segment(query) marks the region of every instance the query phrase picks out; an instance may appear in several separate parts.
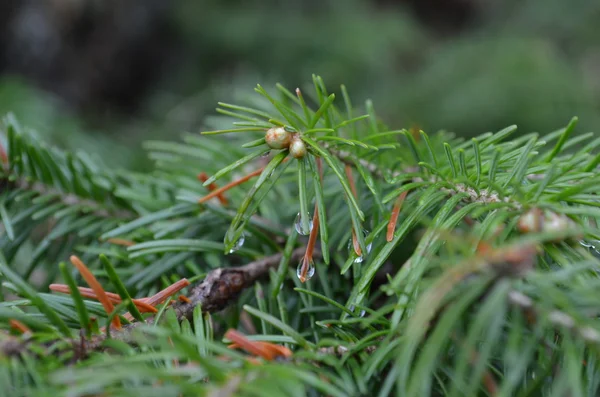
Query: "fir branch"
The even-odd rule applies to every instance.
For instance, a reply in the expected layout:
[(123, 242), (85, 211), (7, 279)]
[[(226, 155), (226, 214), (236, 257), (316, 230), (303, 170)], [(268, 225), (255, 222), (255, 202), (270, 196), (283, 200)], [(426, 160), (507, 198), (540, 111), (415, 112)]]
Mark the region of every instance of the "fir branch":
[[(253, 285), (255, 281), (259, 280), (268, 274), (269, 270), (277, 267), (282, 259), (283, 253), (278, 253), (239, 267), (219, 268), (212, 271), (199, 283), (191, 287), (187, 296), (188, 300), (174, 302), (171, 307), (175, 312), (178, 320), (182, 321), (185, 319), (192, 320), (194, 310), (197, 306), (201, 306), (203, 312), (213, 313), (222, 310), (236, 299), (243, 290)], [(132, 333), (141, 326), (154, 324), (154, 317), (149, 317), (144, 323), (139, 322), (123, 325), (121, 329), (111, 331), (110, 338), (130, 343), (134, 341)], [(102, 348), (102, 344), (107, 338), (106, 333), (95, 336), (88, 340), (71, 340), (70, 344), (75, 347), (82, 346), (84, 352), (94, 351)], [(0, 343), (0, 351), (7, 355), (14, 355), (22, 353), (27, 344), (22, 342), (18, 343), (13, 337), (8, 340)], [(292, 251), (289, 261), (296, 262), (304, 256), (305, 248), (301, 247)], [(320, 256), (320, 252), (314, 251), (313, 256)]]
[[(253, 108), (220, 103), (219, 114), (239, 119), (234, 130), (218, 130), (230, 120), (219, 120), (210, 134), (236, 132), (230, 139), (186, 134), (182, 143), (151, 142), (146, 145), (157, 165), (153, 173), (106, 172), (83, 157), (65, 155), (14, 131), (9, 134), (8, 167), (1, 178), (4, 199), (0, 201), (0, 218), (11, 227), (0, 240), (0, 248), (10, 254), (3, 270), (2, 290), (23, 298), (0, 303), (0, 355), (20, 356), (18, 370), (44, 387), (51, 382), (86, 393), (126, 394), (131, 384), (159, 388), (158, 394), (191, 395), (227, 389), (227, 382), (236, 378), (235, 393), (250, 395), (259, 384), (269, 383), (268, 394), (364, 395), (432, 395), (521, 395), (532, 371), (556, 392), (589, 384), (590, 394), (597, 394), (598, 376), (594, 364), (581, 371), (581, 362), (596, 363), (600, 338), (597, 317), (597, 260), (598, 176), (590, 172), (599, 162), (590, 152), (600, 145), (598, 138), (572, 156), (562, 151), (587, 139), (570, 137), (573, 124), (539, 139), (536, 133), (508, 139), (517, 126), (463, 141), (441, 131), (430, 139), (423, 131), (389, 130), (380, 123), (370, 101), (366, 104), (367, 115), (357, 117), (343, 88), (345, 111), (339, 111), (321, 79), (314, 75), (314, 93), (277, 87), (284, 100), (257, 88), (266, 101)], [(118, 293), (104, 292), (113, 305), (108, 308), (82, 298), (97, 298), (97, 291), (79, 288), (63, 263), (58, 266), (67, 285), (51, 285), (51, 290), (73, 294), (69, 297), (34, 291), (32, 270), (47, 276), (47, 284), (60, 281), (54, 265), (75, 250), (88, 258), (99, 254), (105, 269), (89, 270)], [(56, 217), (56, 228), (35, 248), (28, 269), (20, 273), (16, 253), (36, 225)], [(86, 223), (82, 238), (64, 246), (49, 243)], [(207, 276), (173, 302), (171, 296), (189, 283), (186, 278), (208, 272)], [(234, 303), (230, 315), (239, 317), (238, 335), (224, 316), (209, 316)], [(319, 238), (326, 266), (309, 267), (310, 258)], [(566, 369), (549, 377), (538, 371), (561, 359)], [(238, 345), (263, 360), (227, 348), (220, 338), (237, 339)], [(116, 329), (109, 322), (128, 310), (122, 318), (133, 322)], [(220, 204), (198, 204), (198, 194), (219, 198)], [(299, 208), (303, 228), (287, 228)], [(286, 284), (290, 262), (304, 264)], [(295, 231), (308, 234), (308, 247), (300, 247)], [(316, 278), (304, 289), (296, 287), (314, 271)], [(314, 197), (313, 230), (309, 230), (308, 213)], [(552, 140), (557, 141), (551, 156), (541, 151)], [(251, 256), (254, 261), (239, 267), (239, 258)], [(271, 272), (271, 283), (255, 283)], [(79, 360), (63, 372), (54, 368)], [(275, 149), (275, 161), (263, 156)], [(255, 284), (255, 294), (241, 293)], [(324, 178), (321, 160), (330, 168)], [(122, 218), (133, 220), (114, 229)], [(219, 242), (230, 222), (224, 245)], [(363, 225), (373, 231), (363, 237)], [(144, 319), (142, 312), (159, 313)], [(105, 325), (107, 335), (96, 332)], [(224, 175), (234, 182), (218, 181)]]
[(372, 174), (372, 175), (381, 179), (398, 177), (405, 173), (412, 173), (418, 171), (420, 168), (413, 166), (407, 166), (398, 171), (383, 169), (378, 165), (361, 158), (359, 158), (353, 154), (347, 151), (337, 149), (332, 146), (322, 142), (323, 147), (327, 149), (331, 154), (337, 158), (343, 163), (352, 167), (356, 167), (356, 163), (358, 163)]
[(521, 292), (516, 290), (511, 290), (508, 295), (509, 302), (518, 307), (526, 313), (534, 317), (544, 316), (551, 324), (557, 328), (557, 331), (564, 329), (573, 331), (588, 344), (600, 349), (600, 332), (591, 327), (582, 325), (572, 316), (560, 310), (555, 310), (545, 313), (541, 308), (537, 308), (533, 299)]
[[(283, 256), (282, 252), (261, 259), (239, 267), (223, 268), (219, 268), (210, 272), (203, 281), (191, 288), (190, 292), (187, 296), (190, 302), (177, 302), (173, 306), (179, 320), (183, 320), (184, 318), (191, 319), (193, 311), (196, 306), (201, 306), (204, 312), (214, 313), (223, 309), (236, 299), (243, 290), (251, 286), (258, 280), (267, 275), (270, 269), (274, 269), (280, 262)], [(297, 262), (304, 254), (306, 248), (302, 247), (293, 251), (290, 257), (290, 262)], [(320, 256), (320, 253), (316, 252), (314, 253)]]
[[(463, 201), (470, 203), (478, 203), (487, 204), (504, 203), (508, 204), (517, 210), (522, 208), (522, 204), (508, 197), (501, 197), (498, 193), (488, 189), (482, 189), (478, 191), (462, 183), (457, 183), (451, 188), (441, 188), (441, 190), (453, 195), (462, 193), (466, 193), (467, 197)], [(437, 183), (437, 179), (433, 178), (432, 181)], [(416, 182), (421, 178), (415, 178)]]
[(112, 209), (107, 207), (96, 201), (87, 198), (83, 198), (71, 193), (66, 193), (55, 188), (48, 186), (41, 182), (37, 181), (33, 182), (21, 177), (13, 180), (7, 175), (3, 178), (9, 185), (9, 189), (11, 188), (10, 183), (16, 188), (25, 190), (34, 191), (41, 195), (50, 195), (57, 196), (62, 203), (69, 206), (75, 205), (89, 208), (91, 213), (99, 217), (106, 218), (115, 218), (121, 220), (128, 220), (133, 219), (136, 215), (134, 212), (122, 209)]
[[(349, 347), (341, 345), (337, 345), (339, 346), (335, 346), (323, 347), (318, 349), (319, 353), (330, 355), (340, 356), (341, 357), (350, 352), (352, 352), (355, 345), (350, 345)], [(373, 345), (366, 346), (362, 351), (368, 354), (374, 353), (378, 347), (374, 344), (380, 342), (385, 339), (381, 337), (373, 341)]]
[[(505, 203), (517, 210), (522, 208), (522, 204), (510, 197), (502, 197), (496, 192), (490, 189), (481, 189), (477, 190), (470, 186), (460, 182), (458, 183), (452, 183), (452, 188), (442, 187), (439, 189), (453, 196), (459, 194), (465, 194), (464, 202), (471, 203), (494, 204), (501, 203)], [(429, 182), (433, 184), (435, 183), (444, 181), (443, 179), (437, 176), (433, 176), (429, 178)], [(425, 179), (419, 176), (412, 178), (412, 182), (416, 183), (425, 181)]]
[[(383, 169), (376, 164), (360, 158), (347, 151), (336, 149), (326, 144), (322, 144), (328, 151), (346, 165), (353, 167), (358, 163), (376, 177), (383, 179), (387, 178), (391, 179), (399, 177), (404, 174), (414, 173), (419, 171), (421, 167), (415, 166), (405, 166), (399, 171), (395, 170)], [(488, 189), (482, 189), (477, 191), (473, 188), (462, 183), (453, 183), (453, 188), (441, 188), (441, 190), (446, 192), (450, 195), (454, 195), (462, 193), (466, 193), (469, 196), (463, 201), (468, 202), (477, 202), (485, 204), (499, 203), (503, 202), (512, 205), (515, 209), (519, 209), (523, 206), (518, 202), (507, 197), (502, 198), (499, 194)], [(441, 178), (434, 176), (428, 180), (432, 183), (441, 182)], [(425, 180), (420, 177), (414, 177), (410, 182), (422, 182)]]

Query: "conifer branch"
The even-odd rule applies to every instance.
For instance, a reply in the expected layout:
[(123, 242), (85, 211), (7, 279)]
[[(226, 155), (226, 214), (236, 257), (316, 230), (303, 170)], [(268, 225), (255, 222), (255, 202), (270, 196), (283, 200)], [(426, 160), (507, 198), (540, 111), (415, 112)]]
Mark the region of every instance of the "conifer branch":
[(13, 180), (6, 174), (0, 180), (8, 185), (7, 189), (12, 189), (14, 188), (33, 191), (41, 195), (50, 195), (55, 196), (64, 204), (68, 206), (79, 206), (89, 208), (90, 212), (99, 217), (106, 218), (112, 218), (122, 220), (128, 220), (133, 219), (136, 215), (134, 212), (122, 209), (111, 209), (96, 201), (87, 198), (83, 198), (71, 193), (67, 193), (53, 187), (48, 186), (41, 182), (37, 181), (34, 182), (22, 177), (18, 177)]
[[(253, 285), (255, 281), (267, 275), (270, 269), (274, 268), (282, 261), (283, 254), (279, 253), (261, 259), (239, 267), (219, 268), (212, 271), (199, 283), (191, 287), (186, 300), (173, 302), (172, 307), (179, 321), (185, 319), (192, 320), (192, 315), (195, 308), (200, 305), (203, 312), (214, 313), (223, 309), (234, 301), (243, 290)], [(154, 323), (154, 317), (149, 317), (144, 323), (138, 322), (125, 325), (119, 330), (112, 330), (109, 337), (128, 342), (132, 342), (132, 333), (142, 325), (150, 325)], [(99, 349), (106, 338), (105, 334), (95, 336), (84, 342), (85, 351), (90, 351)], [(294, 249), (288, 261), (295, 262), (304, 256), (305, 247)], [(314, 251), (313, 256), (320, 256), (320, 252)]]
[(406, 173), (413, 173), (419, 170), (419, 166), (406, 166), (399, 170), (394, 170), (382, 168), (381, 166), (358, 157), (350, 152), (338, 149), (325, 143), (323, 145), (330, 153), (346, 165), (353, 167), (358, 163), (374, 176), (381, 179), (390, 178), (396, 178)]
[[(195, 307), (200, 306), (203, 312), (214, 313), (223, 309), (234, 301), (243, 290), (253, 285), (255, 281), (259, 280), (268, 274), (269, 270), (277, 267), (282, 259), (283, 253), (278, 253), (239, 267), (219, 268), (212, 271), (199, 283), (191, 287), (186, 300), (173, 302), (172, 307), (179, 321), (186, 319), (191, 320)], [(120, 329), (111, 331), (110, 338), (130, 343), (134, 342), (133, 332), (142, 326), (154, 324), (154, 317), (148, 317), (144, 323), (139, 322), (123, 325)], [(103, 343), (107, 338), (106, 334), (92, 336), (89, 340), (71, 340), (70, 345), (77, 348), (82, 354), (102, 348)], [(27, 342), (11, 337), (4, 341), (0, 342), (0, 352), (7, 356), (13, 356), (23, 353), (27, 346)], [(306, 248), (302, 247), (293, 250), (288, 260), (294, 263), (304, 256)], [(320, 252), (316, 250), (312, 253), (315, 257), (320, 256)]]
[[(0, 355), (24, 357), (12, 361), (23, 374), (0, 372), (0, 378), (38, 379), (42, 388), (61, 378), (58, 389), (77, 388), (83, 393), (126, 394), (131, 381), (161, 389), (159, 393), (201, 394), (222, 389), (230, 379), (240, 379), (235, 391), (252, 393), (253, 379), (273, 387), (271, 394), (295, 389), (296, 394), (351, 395), (429, 395), (522, 394), (532, 372), (549, 367), (544, 348), (568, 366), (543, 387), (574, 388), (598, 383), (591, 365), (582, 372), (581, 363), (597, 360), (600, 337), (596, 306), (599, 256), (597, 176), (590, 172), (600, 161), (589, 152), (600, 146), (598, 138), (574, 154), (561, 153), (592, 136), (569, 138), (575, 122), (540, 139), (536, 133), (508, 139), (515, 126), (464, 141), (442, 132), (430, 137), (422, 131), (391, 130), (380, 122), (370, 100), (358, 117), (343, 86), (344, 110), (339, 109), (319, 76), (313, 76), (314, 93), (289, 91), (278, 84), (279, 96), (257, 87), (263, 101), (243, 106), (219, 103), (218, 113), (237, 120), (232, 129), (209, 131), (204, 135), (233, 134), (228, 140), (186, 133), (181, 143), (152, 141), (146, 144), (156, 168), (150, 173), (107, 172), (84, 154), (64, 154), (9, 126), (5, 169), (1, 177), (0, 219), (6, 230), (0, 235), (2, 292), (20, 297), (0, 302)], [(86, 260), (100, 254), (100, 261), (78, 272), (92, 288), (80, 288), (62, 261), (74, 252)], [(224, 316), (210, 316), (237, 301), (230, 313), (241, 320), (235, 330)], [(43, 286), (70, 296), (41, 292), (31, 285), (36, 275), (48, 276)], [(316, 275), (306, 288), (291, 288), (286, 279), (291, 272), (294, 286)], [(208, 271), (207, 277), (190, 287), (187, 279)], [(69, 234), (68, 245), (54, 244), (55, 239)], [(312, 267), (314, 255), (330, 266)], [(238, 266), (243, 257), (253, 258), (250, 264)], [(255, 282), (270, 273), (271, 283)], [(328, 166), (328, 178), (323, 179), (322, 162)], [(198, 204), (216, 198), (221, 205)], [(50, 219), (53, 228), (36, 229)], [(78, 361), (64, 372), (55, 368)], [(508, 307), (527, 321), (507, 314)], [(25, 271), (19, 269), (23, 255), (27, 263)], [(241, 293), (253, 285), (255, 294)], [(300, 208), (297, 224), (289, 226)], [(301, 266), (289, 272), (288, 263)], [(229, 350), (221, 338), (233, 342)], [(551, 344), (544, 341), (561, 333)]]
[(519, 291), (515, 290), (510, 290), (508, 297), (510, 303), (520, 308), (533, 319), (542, 316), (552, 324), (558, 331), (566, 329), (574, 332), (588, 344), (600, 347), (600, 332), (591, 327), (578, 324), (578, 321), (570, 315), (560, 310), (555, 310), (545, 313), (536, 307), (535, 303), (530, 297)]
[[(334, 156), (347, 166), (356, 167), (357, 162), (374, 176), (382, 179), (387, 178), (396, 178), (404, 174), (419, 172), (419, 166), (406, 166), (399, 170), (391, 170), (383, 169), (374, 163), (358, 158), (350, 152), (334, 148), (329, 145), (325, 144), (323, 146)], [(485, 204), (499, 203), (503, 202), (511, 204), (515, 209), (521, 209), (521, 204), (507, 197), (502, 198), (496, 193), (487, 189), (482, 189), (478, 191), (462, 183), (455, 183), (453, 188), (441, 188), (441, 190), (446, 192), (451, 195), (462, 193), (466, 193), (469, 197), (464, 201), (471, 202), (477, 202)], [(420, 177), (415, 177), (410, 181), (415, 182), (422, 182), (425, 180)], [(433, 183), (440, 181), (440, 177), (431, 177), (430, 180)]]

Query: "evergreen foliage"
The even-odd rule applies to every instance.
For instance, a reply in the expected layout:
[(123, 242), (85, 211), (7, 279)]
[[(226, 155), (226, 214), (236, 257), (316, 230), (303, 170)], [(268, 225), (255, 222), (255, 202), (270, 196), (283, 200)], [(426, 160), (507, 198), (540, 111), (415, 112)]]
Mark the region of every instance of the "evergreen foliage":
[[(313, 76), (313, 85), (293, 92), (279, 85), (269, 92), (258, 85), (255, 97), (241, 105), (220, 103), (205, 132), (184, 134), (180, 142), (147, 141), (145, 148), (156, 166), (148, 174), (115, 169), (84, 153), (67, 153), (47, 146), (9, 115), (1, 125), (8, 144), (2, 170), (0, 213), (4, 230), (1, 235), (0, 388), (6, 395), (280, 396), (284, 395), (373, 396), (475, 396), (597, 395), (600, 389), (598, 299), (600, 234), (598, 230), (599, 139), (590, 134), (574, 135), (576, 117), (563, 128), (544, 135), (531, 133), (512, 138), (516, 125), (464, 141), (450, 134), (388, 128), (379, 120), (370, 100), (361, 109), (353, 106), (344, 87), (331, 94), (319, 76)], [(265, 131), (282, 127), (307, 153), (291, 157), (288, 150), (271, 150), (265, 141)], [(225, 347), (232, 341), (249, 353)], [(166, 298), (181, 292), (176, 303)]]

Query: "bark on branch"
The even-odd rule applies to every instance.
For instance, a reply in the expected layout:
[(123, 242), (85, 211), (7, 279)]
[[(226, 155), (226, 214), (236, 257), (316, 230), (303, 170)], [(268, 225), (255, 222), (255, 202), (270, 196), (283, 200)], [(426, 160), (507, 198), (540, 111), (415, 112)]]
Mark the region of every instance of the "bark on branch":
[[(191, 287), (188, 297), (189, 302), (176, 301), (172, 306), (180, 322), (185, 318), (192, 319), (192, 315), (196, 306), (200, 305), (203, 311), (211, 313), (220, 311), (237, 299), (243, 290), (251, 286), (258, 280), (267, 275), (270, 269), (277, 268), (284, 254), (279, 253), (255, 261), (243, 266), (227, 268), (219, 268), (212, 271), (199, 283)], [(90, 339), (73, 339), (67, 341), (75, 351), (75, 356), (80, 358), (85, 356), (87, 352), (102, 349), (102, 344), (108, 337), (104, 334), (94, 336)], [(17, 356), (27, 351), (27, 347), (31, 341), (6, 335), (0, 342), (0, 355), (9, 356)], [(129, 343), (134, 342), (132, 336), (134, 331), (144, 325), (154, 324), (155, 318), (150, 316), (144, 323), (138, 322), (125, 325), (119, 330), (111, 330), (111, 338), (120, 340)], [(301, 247), (292, 251), (290, 261), (297, 262), (303, 257), (306, 247)], [(314, 256), (320, 256), (320, 252), (315, 251)]]
[[(172, 307), (175, 311), (177, 318), (181, 321), (185, 318), (191, 320), (194, 309), (200, 304), (203, 311), (211, 313), (220, 311), (237, 299), (242, 291), (251, 286), (258, 280), (267, 275), (270, 269), (277, 267), (284, 256), (280, 253), (254, 261), (241, 267), (219, 268), (212, 271), (199, 283), (191, 287), (190, 291), (187, 296), (190, 302), (175, 302)], [(123, 326), (121, 330), (111, 330), (111, 338), (122, 340), (127, 342), (131, 341), (132, 332), (142, 325), (154, 323), (154, 317), (147, 319), (145, 323), (137, 322)], [(106, 335), (98, 335), (84, 342), (84, 348), (89, 351), (98, 349), (106, 338)], [(290, 260), (297, 263), (304, 254), (306, 248), (302, 247), (293, 251)], [(320, 255), (319, 251), (314, 253)]]

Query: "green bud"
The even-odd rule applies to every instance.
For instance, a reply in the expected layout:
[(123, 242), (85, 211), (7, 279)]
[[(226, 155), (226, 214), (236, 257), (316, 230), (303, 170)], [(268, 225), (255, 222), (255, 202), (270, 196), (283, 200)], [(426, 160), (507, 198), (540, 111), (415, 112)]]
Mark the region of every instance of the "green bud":
[(306, 154), (307, 150), (305, 145), (303, 141), (298, 137), (294, 137), (291, 142), (290, 147), (289, 149), (291, 154), (294, 158), (299, 159), (303, 158)]
[(265, 140), (268, 146), (274, 149), (283, 149), (288, 148), (292, 139), (292, 133), (288, 132), (282, 127), (275, 127), (268, 129), (265, 135)]

